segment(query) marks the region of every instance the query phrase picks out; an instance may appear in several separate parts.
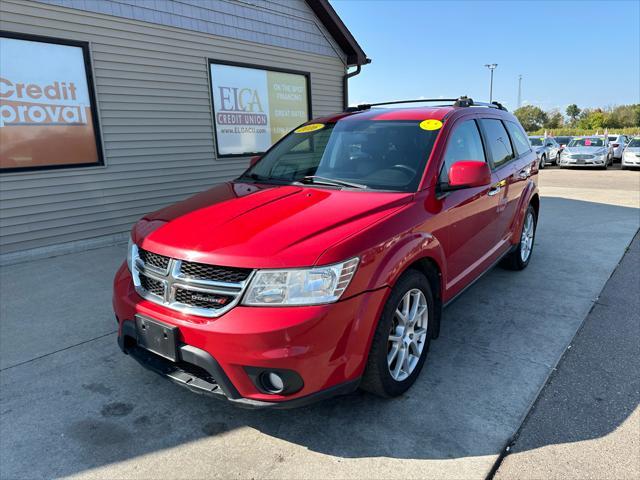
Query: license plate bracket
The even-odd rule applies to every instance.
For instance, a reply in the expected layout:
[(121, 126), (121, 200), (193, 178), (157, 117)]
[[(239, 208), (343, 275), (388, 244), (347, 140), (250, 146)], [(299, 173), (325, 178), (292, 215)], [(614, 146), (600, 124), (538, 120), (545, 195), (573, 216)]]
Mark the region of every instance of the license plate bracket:
[(135, 319), (138, 345), (143, 348), (172, 361), (176, 362), (178, 359), (178, 347), (177, 340), (179, 328), (178, 328), (150, 318), (137, 315)]

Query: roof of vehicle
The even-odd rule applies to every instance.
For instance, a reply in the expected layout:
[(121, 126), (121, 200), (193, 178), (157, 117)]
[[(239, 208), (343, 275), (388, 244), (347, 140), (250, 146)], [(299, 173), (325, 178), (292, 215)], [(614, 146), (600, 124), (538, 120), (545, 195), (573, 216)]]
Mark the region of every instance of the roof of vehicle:
[(411, 107), (399, 107), (371, 108), (349, 111), (334, 115), (319, 118), (315, 118), (312, 122), (329, 123), (335, 122), (339, 120), (351, 118), (361, 120), (423, 120), (430, 119), (442, 121), (450, 114), (457, 111), (490, 112), (494, 113), (499, 112), (508, 113), (507, 111), (496, 108), (489, 108), (482, 106), (461, 107), (450, 105), (439, 105), (437, 106)]

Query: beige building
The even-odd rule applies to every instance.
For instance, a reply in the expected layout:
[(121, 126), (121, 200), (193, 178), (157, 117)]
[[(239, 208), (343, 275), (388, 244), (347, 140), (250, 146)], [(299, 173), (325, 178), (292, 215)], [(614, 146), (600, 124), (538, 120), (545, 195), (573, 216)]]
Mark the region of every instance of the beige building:
[(260, 153), (291, 128), (310, 118), (343, 110), (346, 103), (348, 72), (356, 72), (369, 60), (326, 0), (254, 0), (250, 2), (231, 0), (4, 0), (0, 1), (0, 205), (0, 259), (3, 263), (95, 247), (124, 240), (131, 225), (139, 216), (239, 175), (247, 166), (250, 157)]

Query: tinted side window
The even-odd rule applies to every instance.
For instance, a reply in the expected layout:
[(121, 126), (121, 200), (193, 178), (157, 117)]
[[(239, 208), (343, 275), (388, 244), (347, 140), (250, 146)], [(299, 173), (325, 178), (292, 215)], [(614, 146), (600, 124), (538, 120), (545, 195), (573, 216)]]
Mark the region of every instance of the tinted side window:
[(526, 135), (520, 126), (512, 122), (507, 121), (505, 124), (510, 135), (515, 148), (518, 155), (521, 155), (531, 150), (530, 143)]
[(507, 133), (501, 121), (494, 119), (480, 119), (485, 132), (489, 150), (492, 158), (494, 167), (498, 167), (508, 162), (514, 158), (513, 150)]
[(474, 120), (467, 120), (456, 126), (448, 141), (444, 157), (443, 165), (440, 176), (440, 181), (444, 183), (448, 182), (448, 173), (451, 166), (455, 163), (462, 160), (475, 160), (486, 161), (482, 143), (478, 128)]

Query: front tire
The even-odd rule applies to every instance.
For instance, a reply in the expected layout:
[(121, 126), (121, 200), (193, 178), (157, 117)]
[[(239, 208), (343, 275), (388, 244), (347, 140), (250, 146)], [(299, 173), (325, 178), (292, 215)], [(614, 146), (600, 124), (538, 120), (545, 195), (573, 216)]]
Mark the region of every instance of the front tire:
[(529, 205), (526, 211), (521, 232), (520, 241), (515, 249), (505, 257), (501, 264), (505, 268), (511, 270), (523, 270), (529, 263), (533, 249), (535, 239), (535, 235), (537, 227), (537, 216), (535, 210), (532, 205)]
[(400, 278), (394, 287), (386, 303), (376, 329), (370, 350), (367, 363), (360, 387), (364, 390), (382, 397), (393, 397), (401, 395), (413, 385), (423, 367), (428, 351), (431, 338), (433, 338), (436, 325), (436, 321), (434, 296), (428, 279), (417, 270), (408, 270)]

